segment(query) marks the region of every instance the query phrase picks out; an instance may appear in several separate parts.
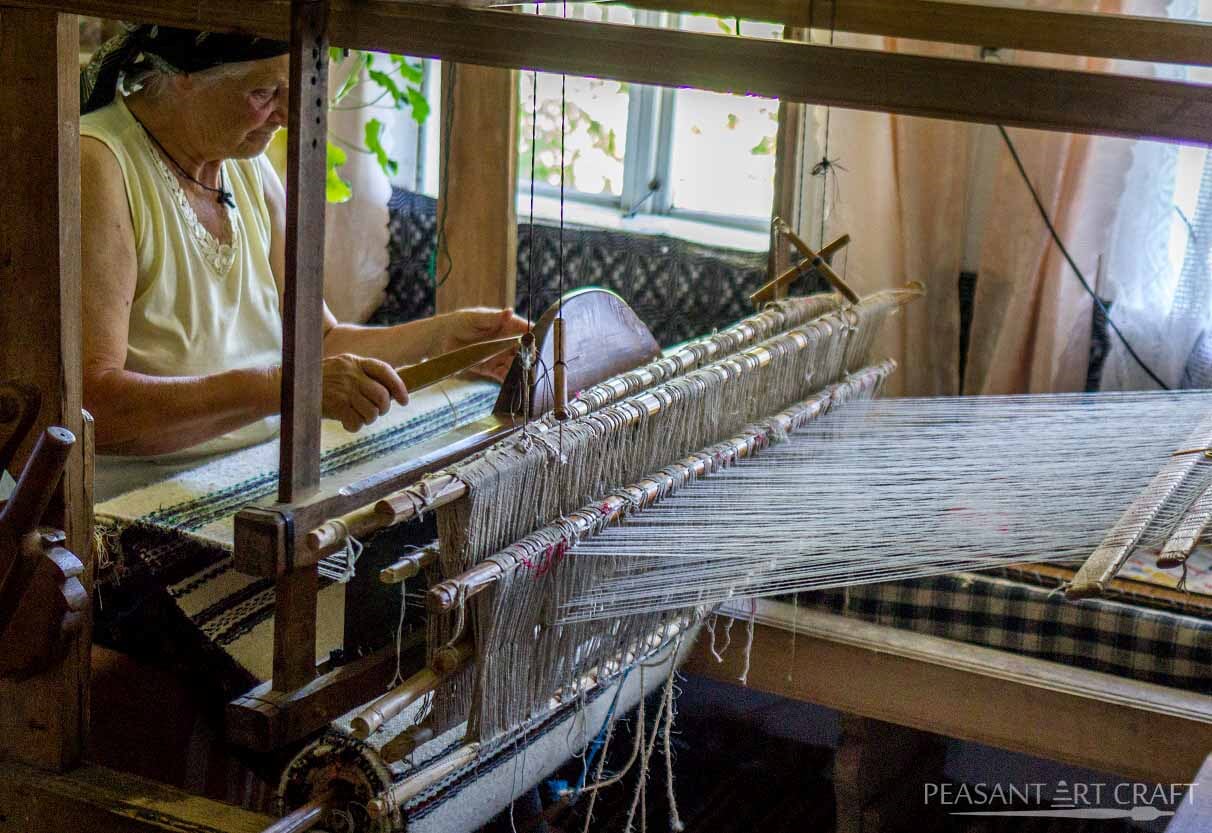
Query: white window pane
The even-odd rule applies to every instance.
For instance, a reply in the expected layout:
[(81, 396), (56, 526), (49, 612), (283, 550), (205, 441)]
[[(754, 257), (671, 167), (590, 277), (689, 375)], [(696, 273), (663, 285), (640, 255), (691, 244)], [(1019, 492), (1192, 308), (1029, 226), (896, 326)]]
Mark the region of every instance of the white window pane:
[(772, 206), (778, 107), (777, 100), (745, 96), (736, 96), (680, 89), (675, 96), (671, 165), (672, 199), (674, 208), (759, 218), (768, 217)]
[[(623, 164), (626, 144), (629, 85), (621, 82), (571, 76), (566, 77), (563, 100), (561, 94), (561, 75), (539, 72), (537, 87), (537, 126), (534, 73), (522, 71), (519, 75), (519, 185), (524, 189), (528, 187), (533, 166), (535, 183), (555, 187), (561, 185), (561, 101), (564, 100), (564, 120), (563, 185), (568, 194), (620, 196), (623, 185)], [(620, 7), (578, 3), (544, 5), (539, 12), (544, 16), (626, 24), (635, 23), (634, 11)], [(537, 153), (531, 155), (532, 130)]]
[[(569, 76), (566, 80), (564, 99), (563, 173), (565, 191), (619, 196), (622, 190), (628, 107), (628, 85), (620, 82)], [(533, 166), (534, 182), (556, 187), (561, 183), (561, 76), (539, 72), (537, 90), (538, 105), (536, 114), (534, 78), (531, 73), (520, 73), (519, 182), (530, 181)], [(531, 157), (532, 129), (536, 151)]]
[[(675, 94), (671, 163), (672, 205), (674, 209), (701, 211), (752, 218), (768, 218), (772, 206), (778, 107), (777, 100), (746, 96), (737, 96), (682, 89)], [(783, 29), (781, 25), (689, 14), (680, 15), (679, 26), (682, 30), (773, 39), (781, 38)]]

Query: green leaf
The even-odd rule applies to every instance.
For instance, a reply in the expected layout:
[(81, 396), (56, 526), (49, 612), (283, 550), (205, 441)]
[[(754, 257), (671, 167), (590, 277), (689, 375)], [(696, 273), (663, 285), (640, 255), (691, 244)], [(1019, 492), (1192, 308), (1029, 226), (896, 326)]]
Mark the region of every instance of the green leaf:
[(739, 118), (736, 114), (730, 113), (727, 116), (727, 128), (734, 131), (739, 123)]
[(419, 85), (423, 82), (423, 69), (421, 65), (414, 65), (409, 62), (406, 56), (393, 54), (389, 56), (401, 76), (405, 81)]
[(406, 97), (397, 84), (395, 80), (388, 74), (381, 71), (372, 69), (367, 72), (370, 79), (381, 87), (390, 94), (396, 109), (401, 109), (406, 101)]
[(418, 88), (408, 87), (406, 91), (413, 118), (418, 124), (424, 123), (430, 114), (430, 106), (428, 101)]
[(394, 176), (398, 171), (398, 163), (389, 156), (382, 143), (383, 123), (377, 119), (372, 119), (365, 124), (365, 141), (367, 149), (374, 154), (382, 170), (389, 176)]
[(341, 178), (336, 169), (347, 161), (347, 155), (343, 149), (329, 141), (327, 147), (326, 199), (332, 203), (342, 203), (348, 201), (352, 196), (352, 190), (350, 184)]
[(775, 147), (774, 137), (770, 136), (765, 136), (749, 151), (753, 155), (770, 155), (774, 153)]
[(329, 56), (331, 61), (336, 62), (342, 61), (348, 54), (348, 50), (342, 47), (329, 47)]

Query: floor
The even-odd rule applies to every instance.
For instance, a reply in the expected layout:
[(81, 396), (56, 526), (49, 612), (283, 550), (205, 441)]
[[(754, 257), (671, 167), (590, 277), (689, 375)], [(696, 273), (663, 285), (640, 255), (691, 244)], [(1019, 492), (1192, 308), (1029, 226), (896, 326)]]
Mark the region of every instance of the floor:
[[(671, 738), (676, 802), (685, 833), (831, 833), (855, 828), (836, 824), (832, 778), (833, 746), (836, 742), (836, 715), (764, 695), (736, 695), (733, 689), (722, 691), (714, 684), (692, 679), (683, 681), (675, 729)], [(584, 764), (575, 760), (554, 775), (535, 795), (515, 806), (512, 818), (506, 812), (481, 833), (622, 833), (629, 830), (636, 833), (672, 831), (665, 762), (658, 743), (644, 793), (636, 796), (637, 766), (633, 766), (619, 782), (601, 791), (592, 805), (592, 818), (586, 823), (591, 804), (588, 793), (573, 801), (567, 792), (581, 781)], [(862, 833), (1136, 833), (1138, 829), (1123, 821), (1064, 819), (966, 817), (950, 815), (940, 808), (910, 807), (894, 826)], [(631, 756), (635, 714), (620, 723), (607, 751), (605, 773), (624, 771)]]

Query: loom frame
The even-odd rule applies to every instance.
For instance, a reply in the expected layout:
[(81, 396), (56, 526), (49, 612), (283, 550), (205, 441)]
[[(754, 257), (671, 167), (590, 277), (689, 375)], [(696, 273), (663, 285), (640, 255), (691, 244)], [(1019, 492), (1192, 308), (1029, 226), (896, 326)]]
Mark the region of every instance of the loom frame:
[[(78, 104), (78, 14), (255, 33), (284, 39), (289, 32), (346, 46), (420, 54), (489, 66), (534, 68), (669, 85), (683, 83), (721, 91), (739, 90), (836, 106), (1058, 130), (1212, 143), (1212, 89), (1204, 86), (1071, 71), (1005, 66), (803, 44), (750, 42), (716, 36), (544, 19), (473, 8), (483, 3), (416, 5), (395, 0), (213, 0), (204, 5), (192, 0), (0, 0), (0, 106), (8, 116), (0, 131), (11, 151), (0, 158), (8, 192), (0, 210), (0, 270), (10, 294), (25, 302), (0, 311), (0, 377), (30, 381), (44, 393), (38, 428), (57, 423), (86, 438), (81, 408)], [(95, 767), (80, 767), (88, 728), (88, 628), (65, 660), (21, 684), (0, 680), (1, 808), (21, 808), (0, 822), (3, 829), (54, 830), (87, 817), (93, 830), (260, 830), (267, 819)], [(337, 511), (331, 497), (315, 497), (318, 423), (318, 339), (307, 335), (307, 322), (316, 320), (323, 279), (313, 240), (323, 238), (323, 195), (305, 187), (292, 189), (286, 361), (292, 366), (284, 391), (284, 501), (269, 519), (246, 523), (240, 550), (285, 566), (280, 581), (283, 609), (281, 639), (306, 643), (309, 602), (314, 616), (314, 568), (294, 561), (303, 534)], [(1199, 59), (1210, 25), (1088, 15), (1053, 30), (1056, 40), (1043, 45), (1059, 51), (1108, 57), (1100, 43), (1114, 44), (1115, 56), (1158, 61)], [(913, 15), (903, 14), (905, 3), (856, 0), (867, 16), (851, 19), (837, 3), (839, 28), (891, 36), (956, 38), (956, 25), (942, 33), (949, 4), (918, 2)], [(57, 503), (47, 521), (65, 528), (74, 551), (87, 556), (91, 514), (87, 440), (72, 453)], [(297, 655), (284, 657), (276, 684), (315, 710), (353, 694), (337, 679), (320, 686), (312, 662)], [(323, 161), (302, 144), (310, 111), (301, 100), (303, 64), (292, 61), (292, 149), (289, 166), (294, 182), (307, 182)], [(1032, 11), (1002, 9), (1020, 47), (1031, 48)], [(737, 0), (697, 0), (695, 10), (750, 15)], [(776, 0), (770, 14), (790, 18), (790, 3)], [(676, 10), (681, 0), (653, 0), (653, 5)], [(153, 815), (137, 810), (150, 801), (158, 808)], [(30, 453), (27, 446), (16, 457), (18, 467)], [(993, 16), (974, 5), (967, 14)], [(465, 437), (467, 451), (480, 440)]]

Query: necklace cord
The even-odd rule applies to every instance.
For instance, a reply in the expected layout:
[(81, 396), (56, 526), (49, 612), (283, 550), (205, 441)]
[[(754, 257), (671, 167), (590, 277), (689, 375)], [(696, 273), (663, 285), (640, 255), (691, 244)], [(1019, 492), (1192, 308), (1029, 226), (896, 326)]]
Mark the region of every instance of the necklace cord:
[(220, 184), (218, 188), (209, 186), (201, 182), (187, 172), (183, 167), (148, 128), (132, 113), (132, 115), (148, 137), (164, 156), (177, 170), (186, 179), (208, 192), (216, 195), (216, 201), (232, 209), (236, 208), (233, 193), (224, 187), (224, 179), (222, 165), (219, 171), (219, 180)]

